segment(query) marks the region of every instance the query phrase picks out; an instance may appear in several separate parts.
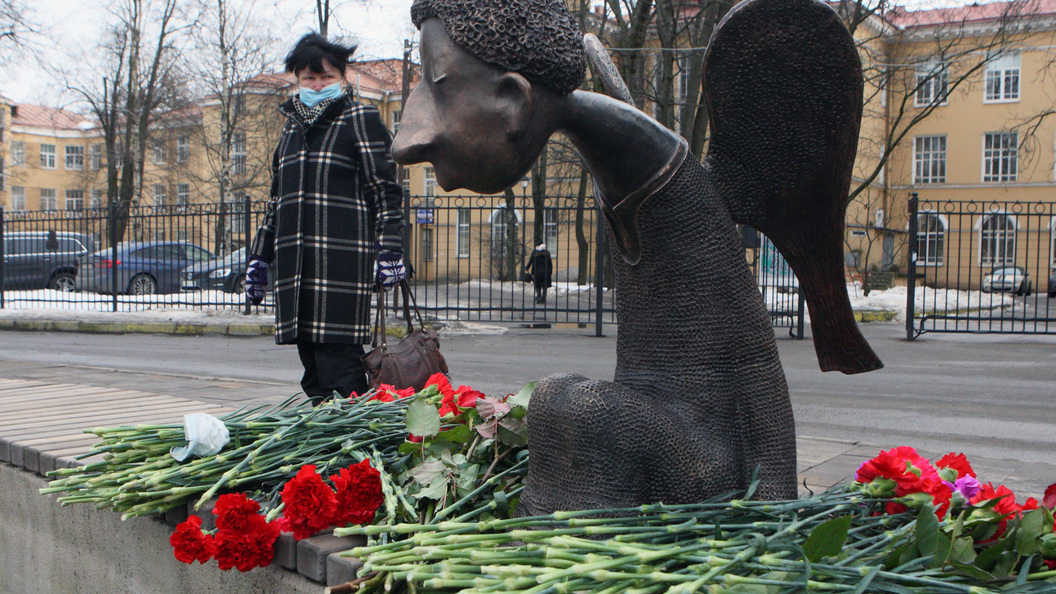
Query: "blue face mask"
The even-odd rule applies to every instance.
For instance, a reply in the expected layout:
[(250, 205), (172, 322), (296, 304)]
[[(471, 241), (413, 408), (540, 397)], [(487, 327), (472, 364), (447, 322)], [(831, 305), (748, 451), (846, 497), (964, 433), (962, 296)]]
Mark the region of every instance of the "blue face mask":
[(299, 98), (308, 108), (313, 108), (321, 102), (325, 100), (339, 97), (343, 94), (340, 81), (325, 87), (318, 91), (313, 90), (305, 87), (299, 87)]

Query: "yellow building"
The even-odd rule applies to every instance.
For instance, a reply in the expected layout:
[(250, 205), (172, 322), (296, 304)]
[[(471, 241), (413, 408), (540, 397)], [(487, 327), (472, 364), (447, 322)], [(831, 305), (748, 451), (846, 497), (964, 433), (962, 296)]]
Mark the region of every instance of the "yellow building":
[[(890, 145), (890, 158), (868, 190), (851, 203), (848, 216), (849, 263), (859, 258), (859, 269), (874, 265), (905, 270), (910, 252), (917, 252), (917, 267), (957, 269), (928, 272), (928, 277), (949, 279), (935, 283), (979, 290), (980, 278), (994, 268), (1011, 264), (1026, 267), (1038, 282), (1044, 282), (1048, 269), (1056, 266), (1056, 239), (1050, 214), (1056, 214), (1056, 118), (1050, 117), (1056, 97), (1056, 0), (1030, 0), (911, 12), (898, 9), (864, 23), (860, 35), (871, 37), (863, 54), (867, 75), (871, 71), (883, 77), (879, 86), (867, 87), (856, 183), (875, 170), (877, 155)], [(917, 245), (907, 245), (907, 205), (910, 192), (919, 193), (922, 213), (918, 218), (922, 238)]]

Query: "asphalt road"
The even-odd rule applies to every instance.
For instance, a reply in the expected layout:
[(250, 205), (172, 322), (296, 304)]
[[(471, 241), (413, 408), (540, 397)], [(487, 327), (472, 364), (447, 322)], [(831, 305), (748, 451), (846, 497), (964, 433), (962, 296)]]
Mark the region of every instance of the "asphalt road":
[[(879, 371), (855, 376), (819, 372), (811, 341), (793, 341), (780, 332), (778, 346), (785, 367), (800, 435), (871, 443), (886, 447), (907, 444), (923, 449), (962, 451), (970, 455), (1051, 463), (1056, 446), (1056, 336), (927, 334), (912, 342), (906, 342), (904, 327), (893, 324), (866, 324), (862, 330), (887, 367)], [(275, 345), (269, 337), (248, 338), (0, 332), (0, 360), (57, 363), (184, 376), (230, 378), (288, 385), (294, 393), (301, 372), (294, 347)], [(523, 384), (556, 372), (573, 372), (600, 379), (611, 379), (615, 361), (616, 337), (593, 338), (593, 327), (582, 329), (571, 327), (548, 329), (513, 328), (507, 334), (453, 336), (442, 339), (442, 349), (452, 370), (452, 382), (470, 385), (492, 394), (517, 390)]]

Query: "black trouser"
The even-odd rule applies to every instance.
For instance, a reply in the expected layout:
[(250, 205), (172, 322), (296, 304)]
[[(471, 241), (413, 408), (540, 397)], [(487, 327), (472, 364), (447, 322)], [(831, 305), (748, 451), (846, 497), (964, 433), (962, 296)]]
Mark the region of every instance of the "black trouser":
[(301, 381), (302, 389), (316, 406), (333, 395), (334, 390), (346, 398), (352, 393), (362, 394), (370, 390), (361, 361), (364, 351), (363, 345), (353, 344), (297, 343), (298, 353), (305, 371)]

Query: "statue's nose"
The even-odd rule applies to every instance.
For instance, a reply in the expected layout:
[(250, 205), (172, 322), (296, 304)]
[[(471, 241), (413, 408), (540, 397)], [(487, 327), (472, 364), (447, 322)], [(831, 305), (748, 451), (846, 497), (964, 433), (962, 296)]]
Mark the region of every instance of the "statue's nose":
[(409, 129), (402, 125), (393, 142), (392, 149), (392, 158), (398, 163), (407, 165), (424, 162), (428, 147), (431, 143), (425, 131)]

